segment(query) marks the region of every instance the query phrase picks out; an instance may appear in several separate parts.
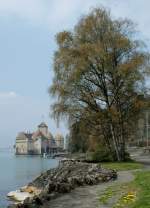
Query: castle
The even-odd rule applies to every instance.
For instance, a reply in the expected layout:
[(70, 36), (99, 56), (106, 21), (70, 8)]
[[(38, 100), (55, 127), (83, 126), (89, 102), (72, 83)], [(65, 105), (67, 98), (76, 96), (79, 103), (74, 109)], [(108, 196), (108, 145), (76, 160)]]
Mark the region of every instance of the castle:
[(15, 149), (16, 155), (40, 155), (45, 153), (49, 154), (64, 150), (64, 139), (62, 135), (61, 134), (57, 134), (56, 137), (52, 137), (54, 136), (49, 132), (48, 127), (46, 124), (47, 123), (42, 122), (38, 127), (37, 131), (36, 131), (32, 133), (28, 133), (22, 132), (17, 135), (16, 140)]

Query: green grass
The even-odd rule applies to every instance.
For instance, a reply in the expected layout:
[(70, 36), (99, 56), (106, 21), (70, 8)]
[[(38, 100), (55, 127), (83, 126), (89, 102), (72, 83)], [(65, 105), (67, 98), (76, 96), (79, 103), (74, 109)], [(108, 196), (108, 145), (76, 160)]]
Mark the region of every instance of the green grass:
[(105, 204), (107, 204), (110, 198), (112, 198), (114, 194), (114, 190), (113, 187), (108, 187), (105, 191), (100, 197), (99, 199), (100, 203)]
[(135, 173), (135, 179), (133, 182), (120, 185), (121, 186), (115, 185), (111, 187), (108, 187), (100, 197), (99, 200), (101, 204), (109, 204), (110, 199), (112, 199), (118, 196), (118, 200), (112, 205), (112, 208), (150, 208), (150, 171), (146, 171), (142, 170), (144, 171), (139, 171)]
[(136, 194), (135, 200), (129, 202), (128, 206), (126, 206), (127, 204), (120, 203), (123, 201), (122, 198), (119, 200), (118, 204), (120, 204), (120, 206), (116, 206), (115, 204), (114, 208), (150, 208), (150, 171), (140, 171), (135, 174), (135, 180), (127, 186), (130, 188), (128, 188), (129, 192), (131, 188), (133, 190), (137, 193)]
[(136, 175), (135, 179), (133, 183), (135, 187), (136, 187), (138, 191), (139, 190), (138, 192), (137, 199), (133, 207), (134, 208), (150, 208), (150, 171), (144, 171), (142, 172), (136, 173)]
[(103, 163), (99, 164), (103, 166), (102, 167), (110, 169), (114, 169), (118, 171), (131, 170), (136, 169), (140, 169), (144, 166), (142, 164), (134, 162), (110, 162), (106, 163)]
[[(150, 171), (148, 171), (142, 170), (144, 171), (139, 171), (135, 172), (135, 177), (134, 181), (128, 184), (123, 184), (119, 187), (117, 184), (112, 187), (108, 187), (100, 197), (99, 200), (101, 204), (109, 204), (109, 201), (114, 198), (118, 197), (117, 201), (111, 206), (114, 208), (150, 208)], [(113, 163), (101, 163), (102, 167), (112, 169), (114, 169), (118, 171), (129, 170), (138, 169), (142, 169), (143, 165), (139, 163), (133, 162), (117, 162)]]
[[(99, 199), (100, 203), (100, 204), (107, 205), (109, 206), (107, 207), (118, 208), (129, 208), (133, 203), (135, 201), (136, 195), (135, 187), (130, 183), (127, 183), (119, 185), (118, 184), (107, 188), (103, 193), (104, 194), (101, 194)], [(111, 201), (112, 199), (112, 203)]]

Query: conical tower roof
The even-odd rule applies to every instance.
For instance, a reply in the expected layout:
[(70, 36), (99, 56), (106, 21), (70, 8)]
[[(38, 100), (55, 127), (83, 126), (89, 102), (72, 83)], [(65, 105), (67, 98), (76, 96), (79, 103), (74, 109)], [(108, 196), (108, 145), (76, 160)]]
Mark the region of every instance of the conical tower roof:
[(48, 128), (48, 127), (45, 122), (43, 122), (39, 125), (37, 126), (40, 127), (44, 127)]

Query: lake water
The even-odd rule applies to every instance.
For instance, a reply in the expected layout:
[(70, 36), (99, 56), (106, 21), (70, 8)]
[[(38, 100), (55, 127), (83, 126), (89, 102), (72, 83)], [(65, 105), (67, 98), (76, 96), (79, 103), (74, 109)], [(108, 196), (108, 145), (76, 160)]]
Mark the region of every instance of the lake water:
[(29, 182), (31, 181), (43, 172), (51, 168), (57, 167), (58, 163), (58, 161), (53, 159), (46, 159), (42, 158), (39, 156), (16, 156), (12, 153), (8, 152), (0, 152), (0, 208), (5, 208), (10, 203), (7, 199), (6, 196), (8, 192), (13, 191), (25, 185)]

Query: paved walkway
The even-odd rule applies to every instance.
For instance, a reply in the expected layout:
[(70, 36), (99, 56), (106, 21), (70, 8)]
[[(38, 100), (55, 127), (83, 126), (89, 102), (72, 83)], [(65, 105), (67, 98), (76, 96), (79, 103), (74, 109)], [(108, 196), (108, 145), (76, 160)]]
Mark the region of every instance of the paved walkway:
[(121, 184), (132, 181), (134, 178), (132, 171), (122, 171), (118, 173), (118, 180), (105, 183), (103, 183), (98, 185), (81, 187), (77, 188), (70, 193), (62, 195), (60, 197), (50, 201), (41, 208), (108, 208), (108, 207), (100, 205), (99, 200), (100, 194), (107, 188), (115, 184)]

